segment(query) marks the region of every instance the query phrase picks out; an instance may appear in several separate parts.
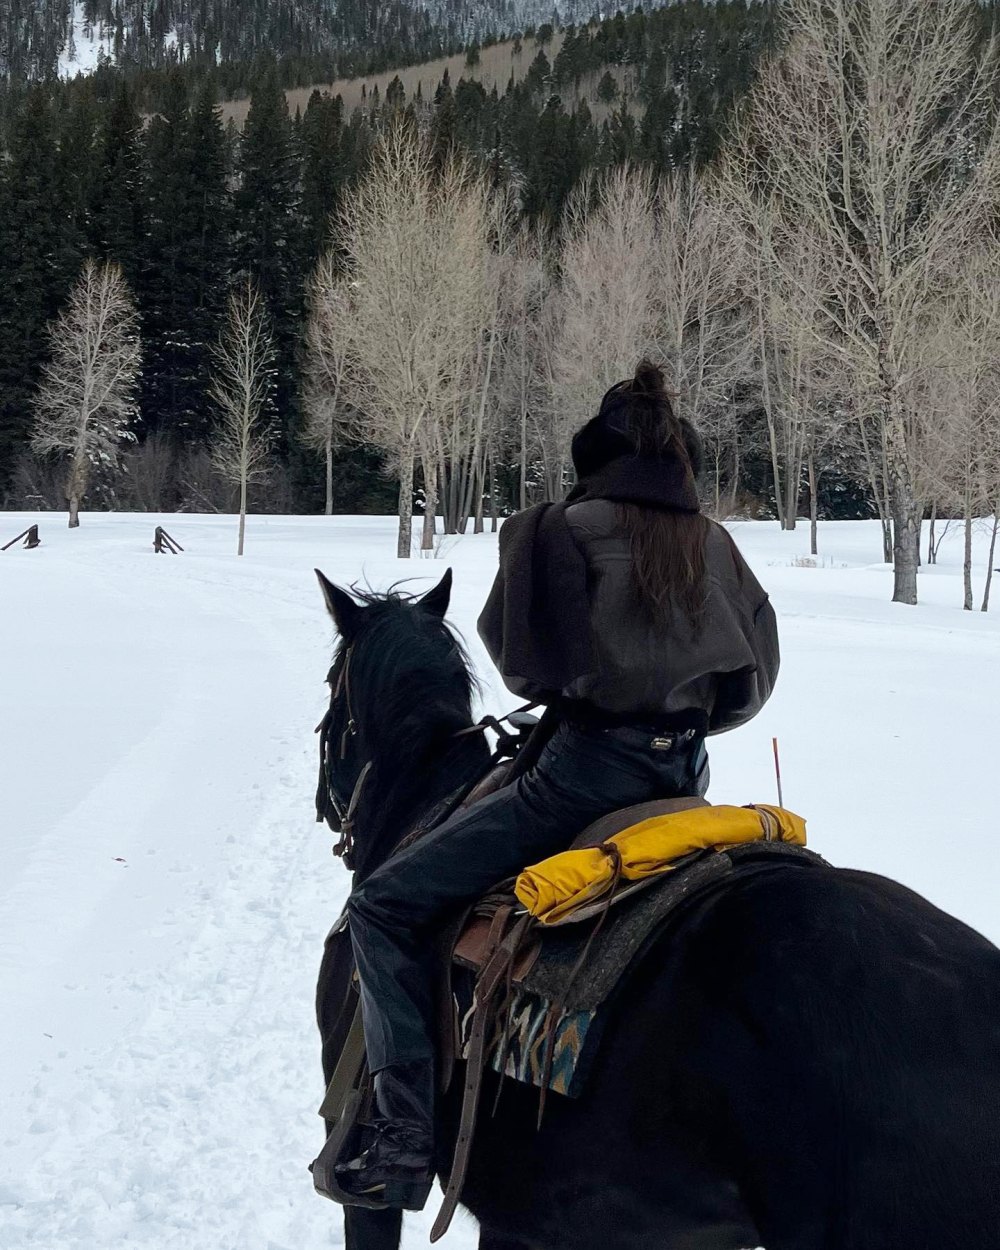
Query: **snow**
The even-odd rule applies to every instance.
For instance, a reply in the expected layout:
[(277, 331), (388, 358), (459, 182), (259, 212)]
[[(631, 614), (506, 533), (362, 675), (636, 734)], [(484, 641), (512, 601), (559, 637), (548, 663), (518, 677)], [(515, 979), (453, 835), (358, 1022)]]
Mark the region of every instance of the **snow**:
[(72, 35), (60, 53), (57, 72), (60, 78), (69, 78), (92, 73), (98, 68), (100, 54), (113, 59), (113, 30), (96, 23), (88, 27), (85, 18), (85, 7), (82, 0), (73, 0), (72, 11)]
[[(488, 665), (473, 626), (497, 562), (493, 535), (446, 540), (437, 560), (396, 561), (393, 518), (250, 518), (244, 559), (239, 560), (233, 517), (83, 515), (81, 529), (69, 532), (63, 515), (0, 514), (0, 543), (40, 520), (42, 547), (0, 555), (0, 998), (4, 1014), (0, 1060), (0, 1245), (5, 1250), (287, 1250), (340, 1244), (340, 1213), (313, 1193), (305, 1167), (321, 1145), (319, 1052), (311, 1001), (323, 937), (345, 896), (348, 875), (330, 855), (331, 835), (313, 822), (315, 727), (323, 709), (332, 635), (311, 570), (317, 565), (342, 585), (362, 578), (379, 587), (407, 575), (428, 586), (451, 564), (456, 576), (452, 613), (485, 680), (484, 706), (497, 712), (513, 705)], [(940, 564), (921, 573), (919, 608), (894, 606), (876, 524), (843, 522), (820, 527), (821, 566), (807, 567), (808, 530), (782, 535), (772, 523), (742, 523), (732, 530), (777, 605), (784, 665), (774, 698), (752, 725), (712, 743), (713, 799), (740, 803), (775, 798), (770, 737), (780, 739), (786, 805), (808, 817), (811, 845), (835, 863), (887, 872), (999, 941), (996, 793), (1000, 728), (1000, 620), (960, 610), (962, 543), (957, 530), (944, 541)], [(159, 519), (186, 550), (176, 557), (151, 553), (153, 529)], [(424, 1245), (435, 1204), (407, 1224), (406, 1246)], [(476, 1234), (467, 1216), (443, 1244), (469, 1250)]]
[[(112, 25), (99, 22), (87, 24), (84, 3), (80, 0), (73, 0), (71, 24), (72, 34), (61, 50), (58, 58), (57, 73), (60, 78), (71, 78), (91, 74), (97, 69), (102, 56), (110, 61), (114, 61), (114, 30)], [(183, 52), (177, 30), (172, 28), (163, 35), (162, 52), (168, 53), (179, 49)]]

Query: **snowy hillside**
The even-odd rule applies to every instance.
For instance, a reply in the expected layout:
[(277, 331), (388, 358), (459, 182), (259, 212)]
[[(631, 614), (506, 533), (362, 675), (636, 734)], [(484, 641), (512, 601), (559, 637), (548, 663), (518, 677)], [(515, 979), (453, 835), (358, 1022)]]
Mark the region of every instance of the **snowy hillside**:
[[(44, 77), (54, 68), (63, 78), (93, 71), (103, 58), (118, 64), (158, 66), (171, 59), (184, 60), (200, 53), (220, 62), (247, 59), (263, 52), (298, 55), (362, 48), (374, 52), (392, 48), (392, 57), (471, 43), (487, 37), (513, 33), (547, 22), (576, 24), (607, 13), (600, 0), (403, 0), (387, 5), (371, 0), (214, 0), (210, 5), (198, 0), (38, 0), (37, 4), (16, 0), (0, 9), (0, 76)], [(632, 12), (637, 0), (624, 0), (609, 11)]]
[[(172, 516), (165, 523), (186, 552), (176, 557), (152, 555), (153, 516), (85, 515), (79, 531), (67, 531), (64, 517), (42, 514), (40, 549), (0, 554), (0, 997), (4, 1018), (0, 1071), (0, 1246), (5, 1250), (311, 1250), (340, 1242), (338, 1210), (313, 1195), (306, 1165), (321, 1144), (319, 1055), (311, 1001), (323, 936), (344, 899), (348, 874), (330, 855), (330, 834), (313, 823), (315, 725), (322, 713), (332, 637), (312, 572), (315, 564), (339, 582), (437, 578), (448, 563), (456, 570), (452, 618), (467, 638), (492, 711), (511, 707), (478, 644), (473, 625), (496, 566), (494, 536), (449, 540), (439, 562), (395, 561), (393, 518), (250, 518), (246, 556), (238, 561), (233, 518)], [(888, 872), (998, 941), (997, 745), (1000, 740), (1000, 614), (961, 613), (961, 538), (945, 539), (941, 564), (922, 573), (920, 608), (893, 606), (875, 524), (842, 522), (821, 527), (822, 568), (807, 566), (808, 535), (746, 522), (733, 531), (778, 609), (784, 659), (776, 694), (755, 723), (711, 744), (715, 801), (773, 800), (770, 736), (780, 737), (787, 805), (808, 817), (811, 845), (835, 863)], [(0, 543), (39, 518), (0, 513)], [(412, 1220), (407, 1246), (423, 1245), (433, 1210)], [(472, 1248), (469, 1220), (456, 1223), (444, 1246)]]

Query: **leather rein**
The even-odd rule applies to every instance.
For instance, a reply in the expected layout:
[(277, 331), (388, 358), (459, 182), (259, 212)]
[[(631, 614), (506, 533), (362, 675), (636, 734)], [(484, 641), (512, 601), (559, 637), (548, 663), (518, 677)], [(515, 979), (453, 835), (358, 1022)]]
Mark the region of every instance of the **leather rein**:
[[(335, 682), (333, 666), (325, 679), (331, 687), (330, 703), (326, 712), (314, 731), (320, 735), (319, 776), (316, 795), (316, 823), (326, 822), (332, 831), (340, 835), (332, 854), (341, 858), (349, 869), (353, 869), (354, 832), (357, 811), (374, 766), (374, 760), (369, 758), (361, 768), (351, 794), (346, 801), (337, 791), (334, 780), (335, 762), (330, 759), (334, 723), (343, 703), (347, 718), (345, 727), (340, 735), (336, 759), (345, 761), (351, 739), (357, 737), (359, 728), (351, 697), (350, 668), (353, 647), (348, 647), (340, 673)], [(450, 741), (491, 729), (498, 734), (498, 742), (491, 759), (491, 765), (512, 753), (511, 747), (519, 738), (505, 730), (502, 723), (518, 713), (527, 711), (538, 705), (530, 702), (499, 719), (487, 714), (476, 723), (449, 735)], [(448, 801), (444, 816), (435, 810), (433, 824), (440, 823), (455, 805)], [(465, 785), (458, 793), (464, 795)]]

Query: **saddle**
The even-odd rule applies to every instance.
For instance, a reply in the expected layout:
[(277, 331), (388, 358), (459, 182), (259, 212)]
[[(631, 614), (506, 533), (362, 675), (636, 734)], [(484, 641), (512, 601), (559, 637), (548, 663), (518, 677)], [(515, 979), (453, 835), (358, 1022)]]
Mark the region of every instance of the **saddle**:
[[(461, 1119), (445, 1199), (432, 1231), (432, 1242), (445, 1233), (459, 1200), (466, 1173), (485, 1067), (538, 1086), (540, 1121), (549, 1089), (572, 1096), (580, 1091), (597, 1048), (611, 1001), (628, 973), (680, 908), (743, 864), (779, 856), (804, 864), (823, 863), (818, 855), (787, 843), (763, 841), (725, 849), (697, 851), (674, 863), (669, 874), (617, 882), (606, 896), (578, 907), (553, 924), (540, 925), (515, 898), (512, 879), (491, 890), (442, 940), (442, 961), (448, 969), (441, 998), (439, 1042), (443, 1088), (449, 1088), (460, 1056), (465, 1062)], [(341, 1200), (333, 1169), (369, 1100), (359, 1004), (320, 1112), (333, 1125), (325, 1146), (313, 1165), (314, 1183), (321, 1194)], [(570, 849), (593, 848), (647, 820), (709, 806), (704, 799), (691, 797), (656, 801), (619, 810), (593, 823), (574, 840)]]
[[(494, 919), (504, 906), (517, 907), (517, 901), (509, 882), (491, 893), (474, 906), (459, 930), (454, 942), (452, 958), (457, 965), (479, 972), (494, 953), (499, 942)], [(588, 826), (573, 842), (569, 849), (574, 850), (599, 846), (612, 836), (654, 816), (668, 815), (708, 806), (707, 800), (695, 796), (655, 801), (618, 810)], [(539, 938), (520, 950), (512, 969), (512, 977), (515, 984), (521, 983), (533, 966), (541, 947)], [(558, 924), (578, 924), (591, 919), (605, 910), (605, 902), (597, 902), (577, 909)], [(630, 896), (654, 883), (652, 877), (619, 887), (611, 898), (611, 904), (620, 903)]]

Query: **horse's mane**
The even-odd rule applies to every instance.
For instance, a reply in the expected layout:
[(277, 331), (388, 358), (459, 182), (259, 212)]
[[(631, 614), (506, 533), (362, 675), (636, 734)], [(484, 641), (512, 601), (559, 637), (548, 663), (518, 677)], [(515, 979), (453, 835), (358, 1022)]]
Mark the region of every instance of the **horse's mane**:
[[(451, 627), (437, 614), (421, 608), (418, 597), (396, 587), (380, 592), (352, 587), (352, 595), (364, 605), (364, 623), (355, 638), (338, 642), (330, 679), (335, 690), (339, 682), (350, 695), (350, 709), (358, 728), (351, 750), (374, 764), (357, 812), (357, 825), (365, 833), (356, 846), (355, 865), (360, 876), (378, 864), (406, 831), (398, 822), (424, 812), (486, 761), (487, 749), (481, 734), (455, 738), (456, 732), (472, 725), (472, 698), (478, 687), (465, 646)], [(347, 697), (340, 700), (332, 732), (337, 743), (347, 726)]]

